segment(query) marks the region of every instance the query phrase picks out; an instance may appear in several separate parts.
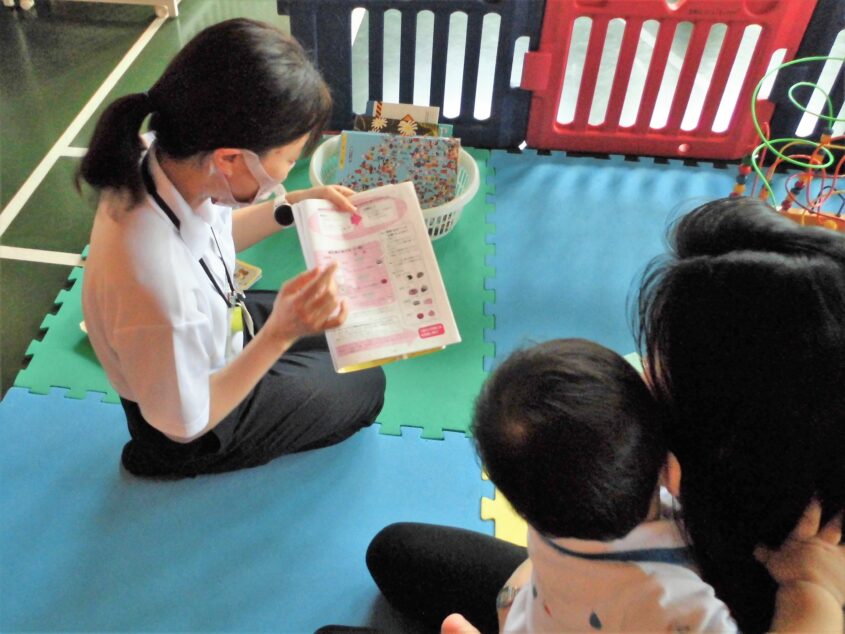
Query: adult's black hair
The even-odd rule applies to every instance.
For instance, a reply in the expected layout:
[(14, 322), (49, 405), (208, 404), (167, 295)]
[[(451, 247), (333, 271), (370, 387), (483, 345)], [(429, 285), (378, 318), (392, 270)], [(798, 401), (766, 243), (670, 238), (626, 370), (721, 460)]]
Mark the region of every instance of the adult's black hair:
[(193, 38), (172, 60), (160, 78), (148, 92), (128, 95), (113, 102), (101, 116), (80, 169), (80, 177), (97, 189), (110, 189), (128, 193), (131, 202), (139, 202), (143, 195), (139, 165), (142, 149), (138, 131), (145, 118), (151, 114), (149, 128), (155, 132), (159, 149), (171, 158), (184, 159), (223, 147), (248, 149), (260, 154), (271, 148), (290, 143), (307, 134), (311, 136), (305, 150), (312, 149), (331, 112), (331, 98), (323, 79), (296, 41), (272, 26), (248, 19), (232, 19), (206, 28)]
[(473, 430), (477, 451), (491, 479), (523, 518), (537, 530), (550, 536), (598, 540), (608, 540), (624, 536), (648, 515), (666, 453), (657, 406), (642, 378), (630, 364), (614, 352), (595, 343), (578, 339), (559, 339), (514, 352), (493, 372), (476, 400)]
[(782, 216), (760, 200), (741, 198), (710, 201), (680, 219), (670, 231), (670, 255), (654, 261), (643, 278), (638, 303), (638, 330), (650, 380), (668, 415), (668, 440), (682, 467), (681, 498), (687, 530), (703, 575), (730, 608), (743, 632), (767, 631), (771, 622), (776, 585), (751, 553), (758, 542), (777, 547), (783, 542), (814, 495), (820, 497), (827, 518), (844, 507), (845, 497), (845, 237), (827, 229), (803, 227)]

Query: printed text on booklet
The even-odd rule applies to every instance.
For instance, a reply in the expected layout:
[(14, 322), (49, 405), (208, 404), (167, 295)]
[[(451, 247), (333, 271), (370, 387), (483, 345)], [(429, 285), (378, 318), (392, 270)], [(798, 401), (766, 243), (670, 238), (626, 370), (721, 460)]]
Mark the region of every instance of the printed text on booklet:
[(354, 371), (434, 351), (461, 341), (413, 184), (406, 182), (396, 185), (390, 185), (355, 194), (351, 200), (358, 210), (353, 214), (336, 211), (327, 201), (314, 199), (302, 201), (293, 207), (305, 261), (310, 268), (338, 261), (339, 267), (336, 277), (340, 294), (346, 301), (350, 314), (342, 326), (326, 333), (335, 368), (339, 372)]

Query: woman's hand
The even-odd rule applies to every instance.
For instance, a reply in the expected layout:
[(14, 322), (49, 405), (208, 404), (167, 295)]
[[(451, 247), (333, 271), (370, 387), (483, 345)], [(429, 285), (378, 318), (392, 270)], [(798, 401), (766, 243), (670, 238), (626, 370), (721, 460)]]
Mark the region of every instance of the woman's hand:
[(275, 298), (272, 314), (264, 328), (270, 327), (276, 339), (286, 345), (303, 336), (317, 333), (340, 326), (347, 317), (347, 305), (337, 296), (337, 285), (334, 278), (338, 264), (334, 262), (322, 269), (316, 268), (301, 274), (285, 283)]
[(325, 185), (302, 190), (293, 191), (286, 194), (286, 199), (289, 203), (293, 204), (306, 199), (323, 199), (328, 201), (340, 211), (355, 212), (356, 207), (347, 199), (355, 193), (352, 189), (338, 185)]
[(843, 513), (839, 513), (825, 525), (821, 527), (821, 505), (814, 499), (807, 508), (793, 531), (780, 548), (775, 550), (759, 545), (753, 554), (767, 569), (778, 585), (776, 611), (772, 630), (812, 630), (817, 631), (842, 630), (842, 607), (845, 602), (845, 545), (841, 545)]
[(827, 525), (820, 527), (821, 515), (821, 506), (817, 500), (813, 500), (807, 508), (793, 531), (779, 549), (773, 550), (759, 545), (755, 551), (755, 557), (765, 565), (770, 574), (780, 586), (791, 583), (810, 583), (825, 589), (836, 599), (840, 606), (845, 604), (845, 545), (839, 545), (842, 535), (842, 512), (829, 521)]

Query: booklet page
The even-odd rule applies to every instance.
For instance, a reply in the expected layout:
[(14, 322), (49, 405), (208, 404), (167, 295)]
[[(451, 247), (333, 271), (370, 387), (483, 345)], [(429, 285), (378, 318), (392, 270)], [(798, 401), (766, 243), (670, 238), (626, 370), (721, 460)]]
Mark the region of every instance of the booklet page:
[(440, 349), (449, 344), (459, 342), (460, 338), (413, 185), (407, 182), (383, 187), (356, 194), (351, 199), (357, 210), (355, 214), (337, 211), (325, 200), (306, 200), (294, 206), (297, 227), (308, 267), (323, 266), (337, 260), (339, 267), (336, 277), (340, 293), (349, 308), (348, 318), (342, 326), (326, 333), (336, 370), (340, 372), (357, 370)]

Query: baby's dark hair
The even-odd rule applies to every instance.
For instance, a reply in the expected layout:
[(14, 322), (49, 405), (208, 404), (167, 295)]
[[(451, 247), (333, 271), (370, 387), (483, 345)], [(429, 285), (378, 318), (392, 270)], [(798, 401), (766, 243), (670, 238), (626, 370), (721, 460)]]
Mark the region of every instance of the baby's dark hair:
[(473, 427), (477, 451), (492, 481), (524, 519), (541, 533), (554, 537), (566, 537), (606, 541), (622, 537), (647, 517), (666, 455), (659, 410), (647, 386), (635, 369), (622, 356), (593, 342), (579, 339), (557, 339), (514, 352), (489, 377), (476, 400)]

